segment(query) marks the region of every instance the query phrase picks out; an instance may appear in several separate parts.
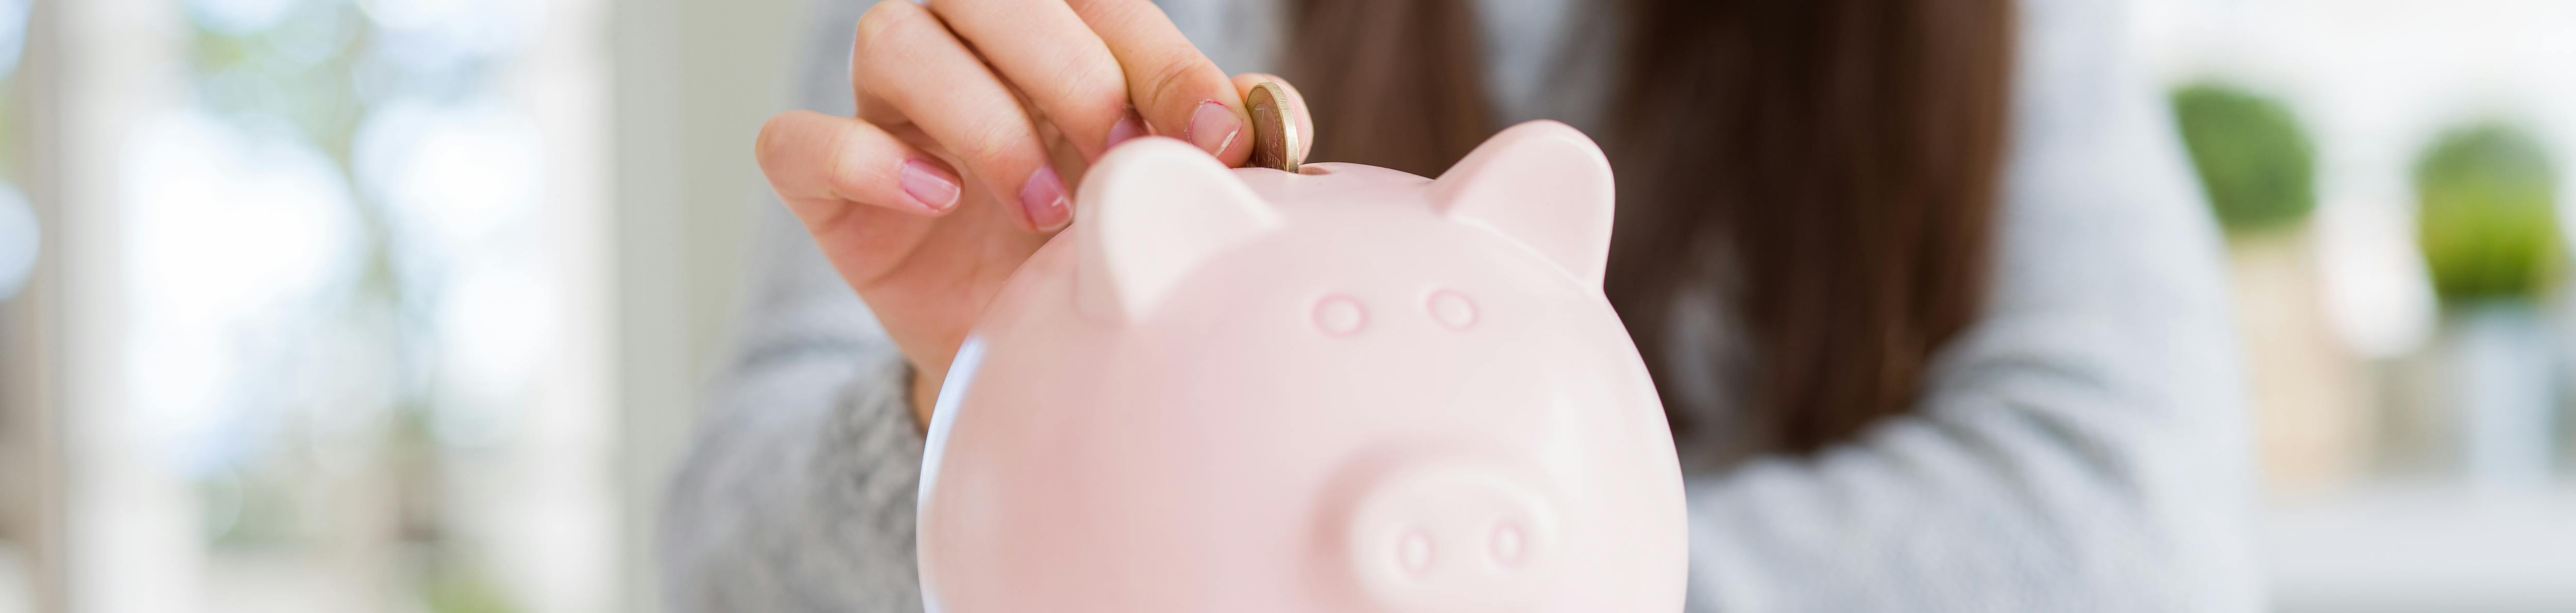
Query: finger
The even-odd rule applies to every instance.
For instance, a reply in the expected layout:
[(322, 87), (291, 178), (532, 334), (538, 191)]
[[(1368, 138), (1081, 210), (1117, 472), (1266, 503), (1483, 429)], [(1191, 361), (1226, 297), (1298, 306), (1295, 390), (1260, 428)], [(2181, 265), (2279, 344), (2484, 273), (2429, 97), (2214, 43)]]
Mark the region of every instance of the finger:
[(1275, 83), (1282, 88), (1289, 99), (1288, 107), (1292, 110), (1292, 121), (1299, 140), (1298, 151), (1312, 151), (1314, 133), (1312, 117), (1305, 100), (1295, 87), (1283, 78), (1267, 73), (1244, 73), (1235, 76), (1232, 80), (1242, 98), (1249, 99), (1254, 87), (1265, 82)]
[(800, 110), (776, 115), (764, 124), (755, 145), (756, 160), (775, 191), (804, 223), (817, 228), (832, 226), (854, 206), (874, 206), (932, 216), (942, 215), (954, 209), (962, 192), (957, 174), (930, 154), (906, 144), (880, 128), (856, 119)]
[(1053, 231), (1069, 222), (1072, 212), (1066, 188), (1053, 166), (1030, 118), (1008, 87), (929, 11), (906, 0), (888, 0), (874, 6), (859, 19), (852, 57), (853, 82), (865, 84), (865, 95), (885, 101), (959, 161), (968, 175), (997, 194), (1015, 195), (1021, 211), (1016, 217), (1031, 231)]
[(937, 0), (927, 5), (952, 31), (1024, 95), (1086, 159), (1095, 159), (1114, 143), (1144, 134), (1142, 120), (1129, 105), (1127, 83), (1122, 69), (1108, 47), (1063, 0)]
[(1239, 94), (1228, 77), (1173, 25), (1167, 16), (1149, 0), (1069, 0), (1077, 15), (1099, 35), (1123, 70), (1130, 99), (1154, 133), (1177, 136), (1209, 151), (1228, 166), (1239, 166), (1249, 159), (1251, 146), (1245, 130), (1248, 120)]

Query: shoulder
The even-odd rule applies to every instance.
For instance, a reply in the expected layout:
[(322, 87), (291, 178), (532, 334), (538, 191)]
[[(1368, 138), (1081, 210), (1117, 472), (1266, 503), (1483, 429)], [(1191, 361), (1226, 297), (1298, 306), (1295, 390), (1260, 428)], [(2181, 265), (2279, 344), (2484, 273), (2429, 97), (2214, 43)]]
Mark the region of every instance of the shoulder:
[(2121, 387), (2181, 404), (2228, 407), (2237, 401), (2222, 243), (2186, 159), (2160, 87), (2125, 42), (2124, 2), (2105, 0), (2024, 0), (2009, 149), (2000, 187), (1992, 282), (1984, 328), (2041, 332), (2034, 337), (2093, 338), (2099, 347), (2085, 354), (2109, 372), (2134, 374)]
[(2216, 229), (2207, 216), (2155, 78), (2128, 42), (2127, 3), (2117, 0), (2021, 0), (2007, 157), (1999, 194), (2004, 201), (1998, 237), (2005, 293), (2010, 294), (2017, 274), (2033, 271), (2014, 265), (2016, 259), (2061, 261), (2074, 252), (2140, 256), (2167, 272), (2204, 265), (2215, 279)]
[(2028, 145), (2031, 137), (2054, 137), (2080, 133), (2087, 125), (2095, 126), (2129, 96), (2143, 91), (2147, 74), (2129, 45), (2129, 3), (2122, 0), (2021, 0), (2017, 5), (2014, 93), (2015, 135)]

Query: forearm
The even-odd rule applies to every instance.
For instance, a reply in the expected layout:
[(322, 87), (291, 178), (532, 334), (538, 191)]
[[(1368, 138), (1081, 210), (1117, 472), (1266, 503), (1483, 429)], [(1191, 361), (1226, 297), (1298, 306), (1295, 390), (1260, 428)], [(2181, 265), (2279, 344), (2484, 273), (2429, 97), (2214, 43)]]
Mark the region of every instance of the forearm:
[(2240, 473), (2234, 454), (2212, 452), (2230, 438), (2172, 417), (2198, 415), (2225, 420), (2229, 405), (2162, 408), (2121, 399), (2079, 370), (2062, 373), (1992, 373), (1934, 406), (1875, 427), (1868, 436), (1807, 459), (1766, 459), (1727, 474), (1694, 477), (1689, 484), (1692, 536), (1691, 611), (2241, 611), (2257, 603), (2237, 546)]

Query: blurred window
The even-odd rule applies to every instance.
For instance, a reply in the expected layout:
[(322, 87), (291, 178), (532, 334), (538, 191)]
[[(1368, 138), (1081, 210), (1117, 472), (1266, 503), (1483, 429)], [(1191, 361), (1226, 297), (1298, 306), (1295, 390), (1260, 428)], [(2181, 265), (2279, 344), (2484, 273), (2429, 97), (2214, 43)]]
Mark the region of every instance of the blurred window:
[(64, 96), (84, 116), (70, 123), (72, 186), (88, 198), (73, 259), (73, 307), (106, 314), (73, 336), (92, 358), (74, 363), (74, 597), (89, 611), (606, 611), (614, 607), (618, 529), (605, 365), (603, 218), (597, 102), (605, 80), (590, 0), (78, 0), (65, 3), (68, 51), (85, 78)]
[(27, 126), (23, 79), (17, 78), (26, 47), (31, 5), (28, 0), (0, 0), (0, 613), (14, 613), (37, 610), (40, 597), (38, 565), (42, 564), (47, 505), (53, 499), (48, 467), (50, 423), (34, 395), (32, 380), (38, 357), (34, 355), (33, 312), (22, 299), (36, 270), (38, 252), (43, 239), (36, 212), (27, 195)]

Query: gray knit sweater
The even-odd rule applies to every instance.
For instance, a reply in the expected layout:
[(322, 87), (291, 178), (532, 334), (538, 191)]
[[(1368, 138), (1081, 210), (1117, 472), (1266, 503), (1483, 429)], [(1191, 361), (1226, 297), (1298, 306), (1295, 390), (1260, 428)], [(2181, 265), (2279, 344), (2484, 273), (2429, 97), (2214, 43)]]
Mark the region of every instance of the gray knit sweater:
[[(1683, 441), (1683, 448), (1716, 451), (1685, 466), (1691, 524), (1690, 611), (2239, 611), (2261, 605), (2247, 537), (2251, 501), (2244, 401), (2213, 231), (2192, 188), (2158, 97), (2121, 56), (2120, 4), (2107, 0), (2023, 0), (2014, 119), (1992, 292), (1985, 317), (1939, 352), (1916, 410), (1812, 458), (1727, 457), (1724, 440)], [(901, 357), (788, 215), (773, 203), (739, 353), (719, 381), (663, 511), (661, 562), (668, 603), (674, 611), (909, 611), (921, 608), (914, 562), (914, 497), (923, 441), (906, 405), (907, 379)], [(1505, 120), (1552, 116), (1591, 129), (1610, 27), (1563, 0), (1482, 0), (1493, 93)], [(1230, 73), (1271, 68), (1279, 20), (1273, 0), (1163, 0), (1174, 20)], [(834, 0), (817, 9), (799, 106), (846, 114), (851, 105), (843, 71), (851, 26), (865, 2)], [(1685, 331), (1686, 359), (1726, 361), (1744, 353), (1720, 316)], [(1678, 406), (1724, 424), (1727, 381), (1704, 381), (1665, 391)]]

